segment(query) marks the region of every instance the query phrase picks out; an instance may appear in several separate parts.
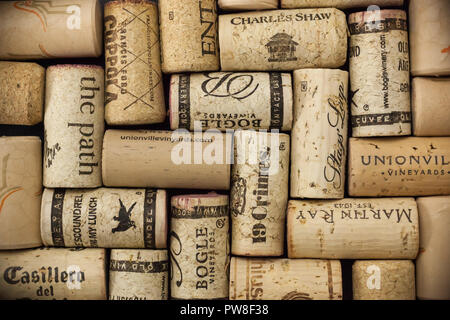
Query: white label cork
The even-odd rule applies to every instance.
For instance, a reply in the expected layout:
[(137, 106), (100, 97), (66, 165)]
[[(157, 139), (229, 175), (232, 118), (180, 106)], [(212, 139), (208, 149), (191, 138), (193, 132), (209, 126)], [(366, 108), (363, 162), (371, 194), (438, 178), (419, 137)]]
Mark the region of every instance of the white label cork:
[(260, 10), (273, 9), (277, 9), (278, 5), (278, 0), (218, 0), (218, 4), (221, 9), (226, 10), (234, 11), (249, 10)]
[(290, 131), (292, 124), (292, 86), (290, 74), (286, 73), (207, 73), (172, 75), (170, 86), (170, 95), (169, 100), (171, 129), (183, 128), (194, 131), (196, 121), (204, 130), (214, 128), (223, 131), (230, 129), (276, 129), (284, 131)]
[(305, 69), (294, 71), (294, 123), (292, 133), (291, 185), (290, 194), (292, 198), (326, 198), (330, 199), (343, 198), (345, 186), (348, 125), (348, 72), (339, 70), (323, 69)]
[(402, 6), (404, 1), (405, 0), (280, 0), (281, 4), (281, 8), (308, 8), (331, 7), (335, 7), (340, 9), (359, 8), (366, 8), (370, 6), (375, 5), (382, 7), (397, 6)]

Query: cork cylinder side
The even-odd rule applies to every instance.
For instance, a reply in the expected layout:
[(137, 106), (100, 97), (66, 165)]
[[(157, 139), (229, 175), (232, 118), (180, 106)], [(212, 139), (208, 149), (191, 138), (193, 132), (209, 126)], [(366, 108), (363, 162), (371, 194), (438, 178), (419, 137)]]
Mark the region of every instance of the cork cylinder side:
[(399, 6), (403, 6), (404, 0), (346, 0), (280, 0), (281, 4), (281, 8), (307, 8), (330, 7), (335, 7), (340, 9), (359, 8), (367, 8), (372, 5), (377, 5), (381, 7)]
[(277, 9), (278, 5), (278, 0), (218, 0), (218, 5), (222, 10), (235, 11), (254, 10), (258, 10)]

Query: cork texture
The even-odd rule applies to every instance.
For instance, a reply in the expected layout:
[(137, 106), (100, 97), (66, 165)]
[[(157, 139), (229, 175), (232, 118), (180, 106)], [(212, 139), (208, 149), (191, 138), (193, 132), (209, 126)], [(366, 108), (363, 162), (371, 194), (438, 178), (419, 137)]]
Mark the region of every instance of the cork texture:
[(410, 77), (409, 70), (409, 58), (408, 29), (406, 12), (399, 10), (383, 10), (379, 11), (367, 11), (354, 13), (349, 15), (350, 43), (350, 54), (349, 63), (352, 98), (351, 105), (353, 137), (396, 136), (411, 135)]
[(0, 60), (0, 124), (17, 125), (34, 125), (43, 121), (43, 113), (45, 81), (45, 69), (37, 64), (33, 63), (5, 62)]
[(291, 182), (290, 196), (294, 198), (306, 198), (337, 199), (344, 198), (346, 169), (348, 124), (348, 72), (339, 70), (323, 69), (305, 69), (294, 71), (294, 121), (292, 133)]
[(388, 196), (412, 196), (445, 195), (450, 194), (450, 139), (443, 137), (429, 138), (409, 137), (407, 138), (381, 138), (363, 139), (351, 138), (349, 144), (349, 163), (348, 190), (350, 196), (367, 196), (371, 197)]
[(162, 71), (165, 73), (215, 71), (219, 70), (220, 66), (219, 61), (219, 48), (217, 38), (217, 7), (216, 0), (189, 1), (169, 0), (159, 0), (161, 45)]
[(291, 200), (288, 205), (287, 222), (287, 241), (289, 258), (317, 258), (340, 259), (415, 259), (418, 253), (419, 245), (419, 227), (417, 206), (414, 198), (384, 198), (382, 199), (366, 199), (318, 200), (303, 201)]
[(109, 300), (168, 300), (169, 269), (168, 254), (166, 250), (141, 250), (119, 249), (112, 249), (111, 254), (109, 272)]
[(45, 189), (42, 198), (41, 221), (41, 235), (45, 246), (70, 247), (130, 248), (167, 248), (167, 228), (166, 191), (149, 189), (128, 189), (100, 188), (98, 189)]
[(104, 14), (105, 32), (105, 68), (106, 72), (105, 113), (106, 122), (111, 125), (133, 125), (159, 123), (164, 122), (166, 114), (160, 58), (158, 8), (155, 2), (141, 0), (143, 1), (112, 1), (105, 4)]
[(44, 128), (44, 174), (43, 183), (45, 187), (60, 188), (92, 188), (101, 186), (102, 181), (101, 174), (101, 162), (102, 144), (104, 129), (104, 73), (102, 68), (98, 66), (82, 65), (57, 65), (47, 68)]
[(268, 259), (246, 258), (233, 257), (231, 260), (230, 271), (230, 300), (342, 300), (342, 282), (341, 265), (339, 261), (335, 260), (310, 260), (306, 259), (302, 260), (288, 259)]
[(278, 0), (218, 0), (218, 5), (221, 9), (226, 10), (232, 11), (249, 10), (258, 10), (277, 9), (278, 5)]
[(413, 262), (408, 260), (390, 261), (379, 260), (375, 261), (367, 260), (369, 261), (355, 261), (352, 268), (353, 288), (353, 300), (416, 300), (415, 283), (415, 268)]
[(291, 75), (287, 73), (241, 73), (220, 72), (216, 73), (203, 73), (183, 75), (172, 75), (171, 79), (169, 100), (171, 129), (183, 128), (194, 131), (196, 124), (204, 130), (213, 128), (223, 131), (230, 129), (278, 129), (284, 131), (290, 131), (292, 124), (292, 90)]
[(285, 134), (245, 131), (237, 131), (234, 136), (234, 162), (232, 169), (231, 206), (232, 234), (232, 253), (236, 255), (251, 256), (281, 256), (284, 252), (284, 234), (286, 210), (288, 198), (290, 136)]
[(42, 153), (41, 148), (42, 144), (39, 137), (0, 137), (0, 250), (29, 248), (38, 247), (42, 245), (39, 226), (40, 212), (40, 206), (42, 187)]
[(292, 70), (304, 68), (337, 68), (345, 64), (347, 55), (347, 27), (345, 14), (337, 9), (329, 8), (328, 9), (276, 10), (256, 12), (229, 14), (219, 16), (219, 34), (221, 66), (223, 71), (250, 70), (254, 71), (275, 70)]
[(55, 248), (41, 248), (34, 249), (11, 251), (0, 251), (0, 287), (0, 299), (11, 300), (15, 299), (21, 300), (106, 300), (106, 272), (105, 249), (77, 249)]
[(281, 4), (281, 8), (308, 8), (331, 7), (335, 7), (340, 9), (359, 8), (366, 8), (370, 6), (375, 4), (381, 7), (398, 6), (402, 6), (404, 1), (402, 0), (344, 0), (280, 0)]
[(228, 195), (209, 194), (199, 195), (173, 196), (171, 202), (171, 208), (172, 212), (171, 219), (170, 246), (171, 272), (171, 297), (177, 299), (227, 299), (229, 284), (229, 216)]
[(20, 60), (43, 59), (89, 57), (99, 57), (102, 53), (102, 10), (100, 2), (96, 0), (35, 0), (33, 1), (4, 1), (0, 2), (0, 58), (7, 60)]

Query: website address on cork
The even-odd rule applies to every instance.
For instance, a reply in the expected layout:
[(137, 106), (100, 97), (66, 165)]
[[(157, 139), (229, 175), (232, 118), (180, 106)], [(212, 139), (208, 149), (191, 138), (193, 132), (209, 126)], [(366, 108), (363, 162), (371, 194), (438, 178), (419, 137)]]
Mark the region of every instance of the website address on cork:
[(265, 316), (270, 314), (270, 310), (268, 304), (231, 304), (227, 303), (219, 306), (203, 306), (187, 304), (180, 307), (179, 312), (180, 316), (199, 316), (195, 318), (209, 318), (213, 319), (217, 316), (238, 316), (249, 316), (254, 315)]

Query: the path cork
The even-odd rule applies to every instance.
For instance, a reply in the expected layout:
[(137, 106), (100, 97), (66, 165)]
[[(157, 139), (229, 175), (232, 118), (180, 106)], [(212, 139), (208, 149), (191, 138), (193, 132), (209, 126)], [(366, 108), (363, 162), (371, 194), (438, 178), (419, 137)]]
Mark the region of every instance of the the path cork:
[(280, 0), (281, 4), (281, 8), (308, 8), (331, 7), (335, 7), (340, 9), (359, 8), (367, 8), (370, 6), (376, 5), (380, 7), (401, 6), (403, 5), (404, 0)]
[(278, 5), (278, 0), (218, 0), (218, 5), (221, 9), (231, 11), (257, 10), (277, 9)]

